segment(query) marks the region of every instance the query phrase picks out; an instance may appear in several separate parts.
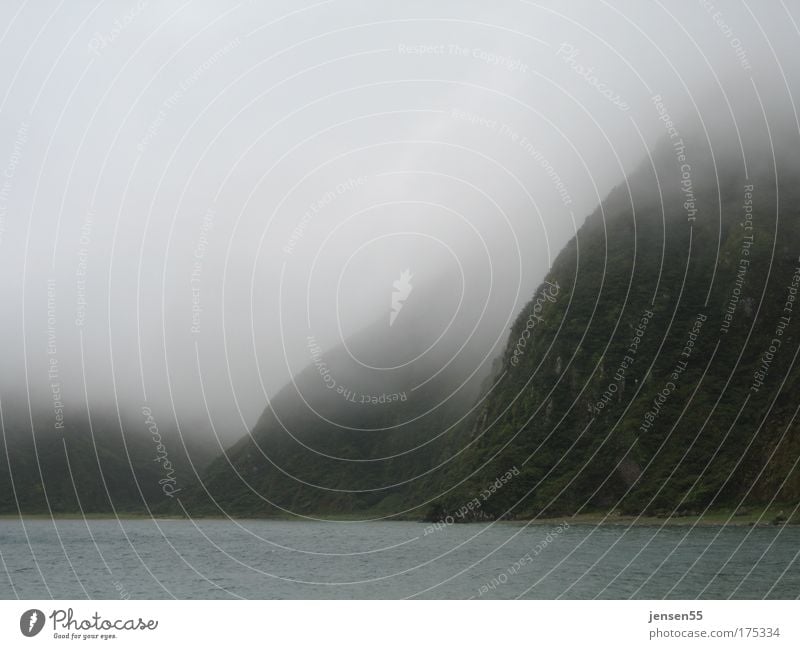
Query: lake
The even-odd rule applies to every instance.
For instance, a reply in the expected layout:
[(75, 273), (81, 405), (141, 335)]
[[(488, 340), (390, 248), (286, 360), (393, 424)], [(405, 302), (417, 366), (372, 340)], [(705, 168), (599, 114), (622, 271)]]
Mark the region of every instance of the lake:
[(439, 598), (478, 599), (543, 598), (547, 599), (626, 598), (792, 598), (800, 597), (800, 527), (612, 526), (503, 523), (435, 526), (408, 522), (343, 522), (115, 520), (0, 520), (0, 598), (46, 599), (271, 598), (306, 599)]

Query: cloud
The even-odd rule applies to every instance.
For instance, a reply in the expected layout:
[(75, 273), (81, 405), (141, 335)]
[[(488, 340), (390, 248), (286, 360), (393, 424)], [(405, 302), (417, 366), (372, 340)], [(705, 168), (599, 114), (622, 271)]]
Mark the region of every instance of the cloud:
[[(56, 386), (67, 407), (151, 407), (189, 422), (210, 419), (225, 440), (247, 432), (272, 394), (311, 361), (306, 342), (309, 335), (328, 350), (387, 314), (387, 292), (404, 271), (480, 307), (455, 317), (449, 337), (469, 336), (478, 317), (480, 344), (493, 350), (560, 250), (593, 207), (637, 165), (666, 131), (652, 100), (658, 94), (674, 120), (701, 139), (707, 131), (726, 156), (763, 145), (768, 128), (784, 162), (795, 121), (797, 17), (785, 5), (715, 6), (707, 1), (660, 4), (571, 2), (520, 3), (496, 8), (480, 2), (412, 2), (397, 6), (351, 2), (222, 6), (199, 2), (183, 9), (150, 2), (96, 7), (89, 3), (21, 8), (3, 46), (5, 98), (0, 123), (0, 229), (2, 394), (50, 406)], [(424, 318), (407, 293), (406, 317)]]

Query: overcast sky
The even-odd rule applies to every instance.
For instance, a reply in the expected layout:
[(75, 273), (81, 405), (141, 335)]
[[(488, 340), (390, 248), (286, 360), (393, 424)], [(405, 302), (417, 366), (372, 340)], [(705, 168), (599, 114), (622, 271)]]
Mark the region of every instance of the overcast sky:
[[(488, 308), (464, 310), (454, 318), (481, 318), (481, 342), (490, 350), (540, 282), (555, 256), (602, 197), (640, 163), (664, 131), (652, 98), (659, 94), (675, 119), (688, 113), (714, 124), (732, 124), (740, 105), (755, 105), (758, 90), (767, 108), (794, 119), (800, 10), (798, 1), (754, 2), (479, 2), (465, 1), (347, 2), (75, 1), (53, 2), (5, 0), (0, 31), (0, 270), (1, 397), (47, 404), (57, 388), (67, 409), (118, 404), (131, 410), (148, 403), (165, 418), (174, 410), (187, 421), (211, 419), (226, 440), (243, 435), (289, 376), (311, 362), (309, 335), (325, 350), (373, 322), (389, 321), (395, 282), (409, 269), (412, 289), (392, 327), (426, 315), (427, 285)], [(469, 321), (450, 334), (470, 332)]]

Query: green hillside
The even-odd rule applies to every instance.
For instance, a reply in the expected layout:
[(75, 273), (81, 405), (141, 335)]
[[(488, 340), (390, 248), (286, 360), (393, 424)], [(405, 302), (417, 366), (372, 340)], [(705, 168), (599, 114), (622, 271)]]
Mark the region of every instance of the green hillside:
[(175, 427), (156, 426), (151, 430), (144, 417), (93, 413), (91, 424), (85, 413), (66, 412), (63, 428), (55, 429), (52, 418), (43, 410), (35, 411), (32, 425), (26, 408), (17, 403), (11, 410), (7, 404), (3, 412), (3, 441), (0, 445), (0, 514), (112, 514), (145, 514), (154, 509), (175, 507), (174, 499), (196, 480), (196, 471), (202, 471), (214, 455), (214, 445), (191, 437), (186, 438), (187, 448)]
[[(119, 422), (113, 417), (96, 419), (92, 430), (85, 419), (69, 417), (67, 431), (49, 432), (46, 422), (31, 429), (25, 418), (6, 415), (0, 461), (0, 513), (91, 512), (147, 512), (204, 516), (393, 516), (437, 521), (556, 516), (610, 512), (632, 516), (694, 516), (707, 511), (784, 510), (788, 519), (800, 501), (800, 431), (797, 420), (800, 263), (800, 191), (794, 157), (750, 156), (746, 164), (735, 156), (736, 143), (728, 141), (714, 152), (666, 138), (636, 171), (608, 195), (559, 254), (547, 276), (512, 325), (505, 348), (491, 361), (478, 343), (462, 348), (459, 335), (431, 344), (456, 298), (431, 285), (414, 294), (421, 317), (373, 324), (342, 346), (324, 351), (312, 336), (308, 339), (309, 365), (272, 399), (251, 433), (211, 461), (211, 446), (194, 441), (187, 452), (176, 430), (162, 431), (171, 464), (167, 473), (140, 417)], [(163, 479), (171, 475), (180, 491), (174, 499), (165, 494)], [(467, 321), (480, 312), (479, 305), (468, 305)]]
[[(481, 430), (441, 482), (443, 488), (476, 474), (441, 498), (439, 511), (451, 511), (479, 490), (481, 485), (515, 465), (521, 473), (482, 507), (493, 516), (527, 517), (607, 510), (632, 515), (694, 515), (709, 509), (785, 503), (789, 511), (800, 501), (800, 429), (796, 420), (798, 371), (796, 362), (800, 309), (793, 301), (800, 283), (800, 197), (795, 174), (763, 168), (747, 178), (741, 165), (714, 166), (710, 157), (691, 159), (689, 178), (672, 142), (664, 142), (655, 155), (657, 179), (649, 162), (609, 195), (558, 257), (542, 287), (514, 325), (502, 363), (501, 382), (483, 406)], [(555, 301), (540, 298), (555, 285), (559, 288)]]
[[(800, 319), (793, 302), (800, 280), (800, 197), (793, 165), (774, 168), (764, 156), (745, 173), (744, 165), (665, 139), (651, 158), (603, 201), (557, 258), (547, 278), (514, 323), (506, 348), (483, 385), (484, 399), (475, 386), (437, 408), (456, 380), (446, 376), (406, 401), (373, 406), (349, 404), (320, 388), (319, 367), (310, 366), (274, 400), (251, 434), (212, 464), (202, 484), (183, 499), (193, 513), (343, 515), (390, 515), (464, 519), (556, 515), (609, 511), (632, 515), (686, 515), (750, 505), (794, 506), (800, 499), (800, 433), (795, 416), (799, 375), (795, 364)], [(381, 385), (381, 377), (354, 368), (349, 381), (361, 381), (377, 393), (393, 393), (414, 382), (410, 376)], [(326, 365), (340, 368), (348, 363), (341, 349), (324, 356)], [(302, 392), (310, 392), (318, 402), (315, 414), (301, 403)]]

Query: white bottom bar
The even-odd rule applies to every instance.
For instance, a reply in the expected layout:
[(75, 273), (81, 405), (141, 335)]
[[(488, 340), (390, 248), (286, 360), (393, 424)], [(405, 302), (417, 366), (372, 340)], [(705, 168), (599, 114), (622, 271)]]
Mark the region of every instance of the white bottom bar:
[[(511, 647), (596, 647), (690, 646), (800, 647), (797, 629), (800, 607), (797, 601), (623, 601), (528, 601), (271, 601), (267, 602), (249, 601), (0, 601), (0, 647), (15, 647), (92, 645), (96, 643), (117, 647), (215, 647), (251, 646), (254, 640), (264, 647), (334, 647), (384, 649), (437, 646), (496, 647), (511, 643)], [(25, 637), (23, 627), (30, 633), (41, 627), (34, 637)]]

